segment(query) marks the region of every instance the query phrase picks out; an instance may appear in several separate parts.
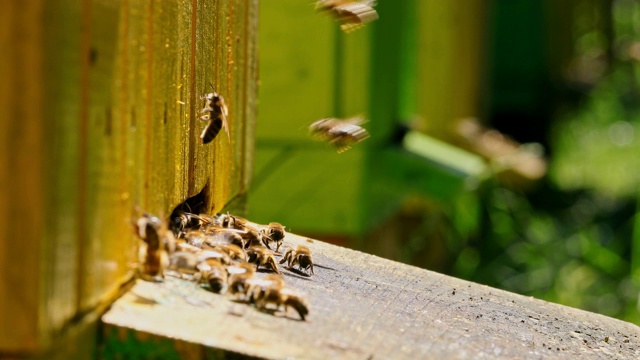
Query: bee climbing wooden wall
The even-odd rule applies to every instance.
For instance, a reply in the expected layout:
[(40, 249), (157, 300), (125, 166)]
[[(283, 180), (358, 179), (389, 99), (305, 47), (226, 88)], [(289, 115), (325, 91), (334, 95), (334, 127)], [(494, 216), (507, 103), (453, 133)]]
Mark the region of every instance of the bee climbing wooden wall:
[[(4, 148), (0, 156), (0, 268), (0, 322), (12, 325), (0, 327), (0, 353), (21, 355), (40, 352), (57, 343), (72, 328), (109, 303), (121, 285), (132, 273), (136, 243), (130, 225), (135, 205), (157, 215), (168, 216), (172, 207), (208, 186), (207, 211), (214, 212), (246, 193), (251, 174), (257, 85), (257, 0), (246, 1), (194, 0), (173, 1), (93, 0), (27, 0), (20, 2), (3, 2), (0, 13), (0, 44), (5, 54), (0, 60), (0, 142)], [(229, 109), (230, 140), (222, 134), (204, 146), (199, 140), (206, 123), (199, 119), (205, 102), (200, 97), (210, 91), (209, 82), (224, 98)]]

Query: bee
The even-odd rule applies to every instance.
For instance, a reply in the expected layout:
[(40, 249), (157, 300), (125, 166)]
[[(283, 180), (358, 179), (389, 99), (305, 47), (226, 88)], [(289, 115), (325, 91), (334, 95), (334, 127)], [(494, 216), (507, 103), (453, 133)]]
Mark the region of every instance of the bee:
[(289, 307), (293, 307), (296, 311), (302, 320), (304, 321), (309, 312), (309, 307), (307, 302), (305, 298), (299, 293), (287, 288), (280, 290), (277, 305), (279, 306), (277, 307), (284, 306), (285, 316)]
[(188, 212), (182, 211), (178, 211), (174, 216), (172, 220), (173, 222), (174, 235), (179, 237), (184, 236), (185, 232), (189, 230), (197, 230), (201, 229), (204, 225), (210, 224), (210, 220), (203, 216), (194, 214)]
[(165, 223), (157, 217), (143, 213), (143, 215), (138, 219), (134, 225), (137, 235), (145, 243), (140, 249), (139, 257), (142, 263), (142, 277), (151, 280), (156, 280), (159, 278), (164, 278), (164, 270), (169, 264), (169, 258), (168, 251), (172, 252), (175, 248), (175, 240), (172, 234), (168, 229)]
[[(266, 236), (267, 240), (271, 240), (276, 242), (276, 251), (278, 251), (280, 246), (282, 245), (282, 241), (285, 236), (285, 228), (280, 224), (276, 222), (271, 222), (266, 230), (262, 230), (262, 234)], [(269, 248), (268, 243), (266, 243), (267, 248)]]
[(262, 279), (253, 279), (247, 282), (248, 287), (245, 299), (250, 303), (254, 304), (260, 308), (266, 309), (268, 304), (277, 302), (278, 294), (284, 287), (285, 284), (283, 279), (276, 275), (271, 274)]
[(270, 250), (269, 243), (270, 241), (274, 241), (263, 231), (259, 231), (254, 228), (249, 226), (245, 226), (246, 233), (242, 234), (243, 239), (246, 241), (246, 246), (248, 247), (264, 245), (266, 247)]
[(222, 214), (218, 215), (217, 220), (217, 224), (225, 228), (231, 228), (239, 230), (243, 230), (246, 225), (247, 221), (242, 217), (230, 215), (227, 211), (227, 214)]
[(368, 131), (359, 125), (365, 122), (363, 118), (359, 117), (352, 117), (352, 118), (341, 120), (333, 118), (325, 118), (312, 123), (309, 127), (311, 135), (336, 147), (338, 154), (350, 149), (353, 144), (363, 141), (369, 137)]
[(299, 270), (303, 270), (308, 273), (309, 268), (311, 273), (315, 275), (313, 267), (313, 260), (309, 248), (300, 244), (295, 250), (289, 248), (279, 263), (282, 264), (288, 261), (288, 267), (292, 269), (297, 263)]
[(216, 250), (204, 250), (198, 253), (198, 263), (206, 261), (210, 259), (214, 259), (218, 261), (224, 265), (228, 265), (231, 264), (231, 260), (230, 256), (226, 253), (222, 251)]
[(201, 230), (192, 230), (184, 234), (184, 238), (187, 244), (202, 249), (204, 245), (207, 240), (207, 237), (205, 233)]
[(243, 230), (230, 229), (222, 228), (218, 228), (214, 226), (210, 226), (204, 230), (207, 237), (205, 243), (209, 246), (214, 247), (222, 245), (227, 245), (232, 244), (240, 247), (245, 249), (246, 241), (242, 235), (247, 232)]
[(330, 13), (340, 24), (341, 29), (346, 32), (350, 32), (358, 29), (362, 27), (367, 23), (374, 21), (378, 19), (377, 11), (373, 8), (375, 5), (375, 0), (362, 0), (358, 1), (350, 0), (318, 0), (316, 3), (316, 10)]
[(270, 275), (262, 279), (258, 279), (246, 282), (249, 284), (248, 293), (246, 300), (261, 309), (269, 310), (269, 305), (274, 305), (276, 311), (284, 306), (285, 316), (289, 307), (293, 307), (297, 312), (302, 320), (304, 320), (309, 311), (307, 302), (302, 295), (290, 289), (285, 287), (283, 279), (275, 275)]
[(188, 243), (187, 243), (185, 239), (177, 239), (176, 242), (176, 249), (179, 251), (184, 251), (194, 253), (200, 252), (202, 250), (200, 247), (194, 246)]
[(230, 135), (227, 120), (228, 110), (223, 97), (216, 92), (211, 84), (212, 92), (200, 98), (205, 100), (205, 106), (202, 112), (201, 120), (209, 122), (201, 134), (202, 143), (204, 144), (211, 143), (218, 134), (223, 127), (224, 127), (226, 133), (229, 141), (230, 141)]
[(198, 257), (197, 253), (186, 251), (177, 251), (170, 255), (169, 269), (175, 270), (181, 274), (181, 275), (185, 273), (189, 274), (193, 274), (197, 271)]
[(214, 249), (222, 251), (228, 254), (231, 259), (240, 261), (245, 262), (247, 261), (247, 255), (243, 248), (237, 245), (233, 244), (227, 244), (225, 245), (217, 245)]
[(271, 254), (269, 250), (261, 246), (251, 246), (247, 251), (248, 258), (248, 262), (255, 264), (257, 270), (261, 266), (265, 267), (273, 271), (278, 274), (282, 274), (278, 269), (274, 256)]
[(252, 264), (248, 263), (242, 263), (238, 265), (232, 265), (227, 267), (227, 271), (229, 276), (228, 283), (228, 288), (229, 292), (233, 295), (244, 295), (248, 293), (248, 288), (250, 284), (247, 284), (248, 280), (252, 278), (255, 272), (255, 269)]
[(221, 293), (223, 289), (227, 286), (227, 282), (228, 276), (227, 271), (222, 263), (217, 259), (212, 258), (208, 258), (197, 265), (198, 270), (200, 271), (198, 275), (198, 283), (206, 282), (210, 287), (213, 292), (217, 293)]

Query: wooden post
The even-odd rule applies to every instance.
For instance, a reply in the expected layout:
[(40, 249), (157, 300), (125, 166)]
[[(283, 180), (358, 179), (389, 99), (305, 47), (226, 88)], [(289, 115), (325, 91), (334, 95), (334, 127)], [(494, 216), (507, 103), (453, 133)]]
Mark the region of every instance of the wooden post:
[[(257, 1), (175, 0), (171, 1), (29, 0), (20, 3), (6, 2), (0, 12), (0, 45), (7, 55), (0, 59), (0, 140), (5, 148), (0, 157), (0, 239), (0, 322), (0, 354), (24, 355), (43, 351), (93, 313), (106, 305), (133, 273), (137, 242), (130, 227), (135, 205), (157, 215), (168, 216), (174, 206), (208, 186), (208, 211), (218, 211), (233, 198), (246, 193), (251, 173), (257, 82)], [(230, 141), (223, 132), (210, 144), (202, 145), (199, 137), (206, 123), (199, 120), (203, 94), (209, 91), (209, 82), (225, 99), (229, 108)]]

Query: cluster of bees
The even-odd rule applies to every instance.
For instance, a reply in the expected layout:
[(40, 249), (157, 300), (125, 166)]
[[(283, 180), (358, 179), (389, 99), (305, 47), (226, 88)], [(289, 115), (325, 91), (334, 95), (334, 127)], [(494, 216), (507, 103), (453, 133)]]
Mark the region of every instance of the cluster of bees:
[[(284, 311), (285, 316), (289, 308), (293, 308), (303, 321), (308, 314), (309, 310), (307, 301), (302, 294), (286, 286), (274, 255), (283, 255), (278, 264), (286, 264), (287, 269), (309, 276), (314, 275), (313, 262), (310, 250), (305, 246), (299, 246), (295, 249), (282, 245), (286, 235), (284, 227), (278, 223), (272, 223), (260, 229), (250, 226), (244, 218), (227, 214), (211, 216), (180, 211), (173, 215), (168, 224), (157, 217), (142, 213), (134, 225), (136, 233), (143, 242), (139, 252), (141, 276), (144, 280), (163, 281), (165, 274), (189, 279), (209, 288), (212, 292), (220, 294), (227, 293), (235, 299), (253, 305), (262, 310)], [(271, 273), (263, 277), (253, 276), (260, 270)], [(285, 249), (284, 254), (278, 253), (281, 247)]]
[[(307, 302), (301, 294), (286, 286), (278, 266), (285, 264), (287, 269), (309, 276), (314, 274), (313, 261), (310, 251), (305, 245), (286, 249), (283, 254), (279, 252), (286, 234), (283, 226), (278, 223), (271, 223), (266, 227), (259, 229), (249, 225), (245, 219), (227, 213), (214, 216), (178, 211), (166, 222), (157, 217), (143, 213), (134, 224), (136, 234), (143, 242), (139, 254), (141, 276), (146, 280), (163, 281), (165, 274), (175, 274), (182, 278), (187, 278), (205, 286), (215, 293), (227, 293), (236, 299), (252, 304), (261, 309), (278, 311), (284, 307), (285, 314), (290, 307), (294, 309), (303, 321), (308, 314), (309, 308)], [(365, 121), (361, 116), (348, 119), (325, 118), (312, 123), (308, 128), (311, 135), (335, 147), (340, 154), (353, 145), (369, 137), (368, 131), (361, 126)], [(316, 10), (331, 14), (340, 24), (341, 29), (346, 32), (353, 31), (378, 18), (373, 0), (317, 0)], [(229, 142), (230, 136), (227, 119), (229, 110), (222, 96), (209, 83), (212, 92), (200, 98), (205, 101), (200, 120), (208, 122), (200, 136), (203, 145), (212, 142), (224, 127)], [(262, 277), (253, 276), (261, 269), (272, 273)], [(275, 255), (282, 255), (280, 262), (276, 261)], [(275, 245), (275, 252), (270, 246)]]

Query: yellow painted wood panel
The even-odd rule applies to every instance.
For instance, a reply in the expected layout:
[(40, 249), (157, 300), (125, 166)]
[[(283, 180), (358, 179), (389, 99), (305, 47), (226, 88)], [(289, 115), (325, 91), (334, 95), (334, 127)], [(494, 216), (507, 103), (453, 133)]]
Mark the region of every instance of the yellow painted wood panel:
[[(174, 1), (94, 0), (29, 0), (16, 7), (12, 2), (3, 3), (0, 13), (0, 44), (10, 55), (0, 58), (0, 103), (7, 111), (0, 114), (0, 140), (4, 150), (0, 155), (0, 201), (7, 205), (0, 210), (0, 294), (0, 322), (15, 325), (0, 327), (0, 354), (26, 354), (46, 348), (85, 315), (108, 302), (133, 273), (138, 242), (130, 228), (136, 205), (156, 215), (168, 216), (173, 207), (209, 184), (211, 196), (210, 211), (218, 211), (239, 194), (246, 192), (251, 170), (257, 83), (257, 1), (188, 0)], [(222, 131), (212, 144), (202, 145), (199, 136), (207, 123), (199, 120), (209, 82), (213, 83), (229, 104), (230, 142)]]
[(315, 120), (336, 115), (334, 107), (335, 83), (336, 32), (338, 27), (332, 17), (315, 12), (312, 2), (293, 0), (281, 0), (276, 3), (269, 1), (263, 1), (260, 6), (262, 22), (260, 28), (260, 42), (263, 46), (260, 55), (261, 79), (260, 98), (261, 104), (257, 129), (260, 143), (302, 142), (313, 145), (305, 128)]
[(486, 45), (484, 36), (486, 24), (486, 15), (487, 3), (482, 1), (451, 0), (453, 1), (418, 1), (418, 65), (417, 72), (418, 76), (417, 95), (418, 113), (424, 121), (422, 125), (429, 134), (442, 138), (449, 138), (461, 118), (480, 116), (481, 87), (483, 62), (482, 50)]
[[(2, 205), (0, 225), (0, 307), (0, 350), (17, 351), (16, 344), (24, 348), (34, 348), (42, 338), (43, 327), (39, 326), (43, 303), (40, 301), (44, 284), (40, 279), (43, 274), (39, 262), (41, 256), (44, 225), (41, 213), (44, 203), (43, 189), (44, 177), (42, 156), (44, 135), (42, 118), (45, 114), (44, 96), (39, 80), (42, 75), (43, 33), (42, 14), (42, 2), (37, 0), (29, 0), (19, 3), (5, 2), (0, 13), (0, 42), (5, 54), (0, 61), (0, 90), (2, 110), (0, 114), (0, 134), (2, 161), (0, 165), (0, 201)], [(23, 286), (26, 282), (33, 286)]]

